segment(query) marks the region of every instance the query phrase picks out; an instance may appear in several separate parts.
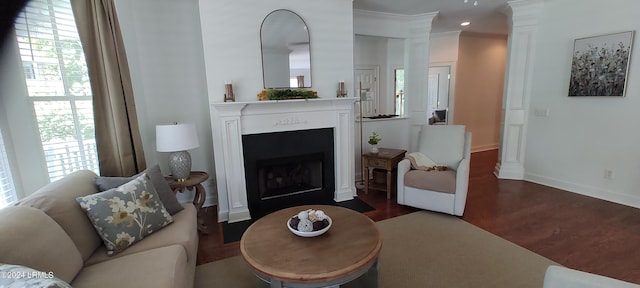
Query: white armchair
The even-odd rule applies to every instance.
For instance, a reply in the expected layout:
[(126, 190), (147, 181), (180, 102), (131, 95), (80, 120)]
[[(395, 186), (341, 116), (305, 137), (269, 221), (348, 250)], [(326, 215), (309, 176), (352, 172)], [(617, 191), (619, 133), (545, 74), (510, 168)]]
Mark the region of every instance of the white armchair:
[(455, 215), (462, 216), (465, 208), (468, 186), (471, 139), (471, 132), (465, 132), (465, 125), (423, 125), (418, 137), (418, 151), (427, 156), (439, 165), (448, 166), (447, 171), (435, 171), (411, 170), (410, 160), (404, 159), (398, 164), (397, 187), (397, 202), (403, 205)]

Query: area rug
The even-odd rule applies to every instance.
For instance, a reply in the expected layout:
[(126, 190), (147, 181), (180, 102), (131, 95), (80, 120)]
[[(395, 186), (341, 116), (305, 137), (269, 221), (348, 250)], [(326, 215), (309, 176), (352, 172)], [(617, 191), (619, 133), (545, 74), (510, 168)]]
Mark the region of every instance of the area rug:
[[(379, 259), (379, 288), (420, 287), (485, 287), (489, 288), (512, 287), (542, 287), (546, 268), (550, 265), (559, 265), (550, 260), (474, 226), (456, 217), (424, 211), (409, 214), (381, 221), (376, 223), (383, 239), (383, 246)], [(241, 288), (256, 287), (256, 280), (241, 256), (237, 256), (201, 265), (196, 268), (196, 287), (228, 287)]]
[[(256, 219), (241, 221), (232, 223), (224, 222), (222, 223), (223, 237), (223, 242), (228, 243), (238, 241), (240, 240), (244, 232)], [(375, 209), (363, 201), (358, 198), (353, 198), (355, 199), (339, 202), (332, 202), (326, 204), (331, 205), (339, 206), (353, 210), (362, 213), (370, 211), (375, 210)]]

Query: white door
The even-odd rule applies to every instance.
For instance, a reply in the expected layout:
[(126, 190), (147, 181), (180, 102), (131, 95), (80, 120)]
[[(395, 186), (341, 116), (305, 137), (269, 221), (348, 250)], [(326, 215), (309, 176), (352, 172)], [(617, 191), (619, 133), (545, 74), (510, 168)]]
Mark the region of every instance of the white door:
[(379, 101), (378, 84), (378, 68), (365, 68), (361, 69), (359, 68), (355, 70), (356, 87), (356, 91), (361, 90), (361, 95), (356, 95), (356, 97), (360, 96), (362, 100), (362, 117), (373, 116), (378, 115), (379, 108), (378, 105)]
[[(436, 66), (429, 68), (428, 91), (429, 96), (428, 99), (428, 108), (427, 112), (428, 117), (431, 117), (432, 113), (437, 110), (449, 110), (449, 96), (450, 74), (450, 66)], [(447, 123), (449, 123), (449, 117), (447, 117)]]

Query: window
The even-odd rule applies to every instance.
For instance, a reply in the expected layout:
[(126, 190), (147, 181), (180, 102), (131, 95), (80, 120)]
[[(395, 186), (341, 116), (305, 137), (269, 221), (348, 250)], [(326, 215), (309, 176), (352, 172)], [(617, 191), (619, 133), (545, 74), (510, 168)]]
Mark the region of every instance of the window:
[(394, 114), (401, 116), (404, 116), (404, 108), (405, 104), (404, 93), (404, 69), (395, 69), (394, 72), (395, 78), (394, 76), (395, 94), (395, 109)]
[(6, 152), (4, 142), (1, 131), (0, 132), (0, 209), (8, 205), (8, 204), (17, 200), (16, 191), (11, 173), (10, 167), (8, 161)]
[(15, 27), (21, 59), (23, 64), (29, 101), (33, 108), (34, 118), (37, 125), (50, 180), (54, 181), (72, 172), (83, 169), (88, 169), (99, 173), (95, 140), (91, 89), (85, 59), (69, 0), (31, 0), (16, 19)]

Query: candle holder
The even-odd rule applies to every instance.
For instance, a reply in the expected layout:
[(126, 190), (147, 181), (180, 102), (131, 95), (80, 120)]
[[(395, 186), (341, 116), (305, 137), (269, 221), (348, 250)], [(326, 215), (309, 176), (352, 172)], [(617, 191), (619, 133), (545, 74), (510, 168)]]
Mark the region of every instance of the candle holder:
[(337, 93), (337, 97), (347, 97), (347, 93), (348, 94), (345, 88), (345, 84), (344, 81), (339, 81)]
[(235, 102), (235, 96), (233, 92), (233, 89), (232, 84), (228, 83), (226, 84), (225, 85), (225, 91), (226, 93), (224, 95), (224, 102)]

